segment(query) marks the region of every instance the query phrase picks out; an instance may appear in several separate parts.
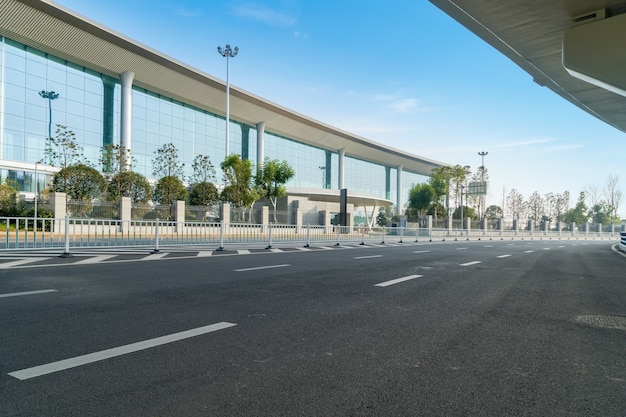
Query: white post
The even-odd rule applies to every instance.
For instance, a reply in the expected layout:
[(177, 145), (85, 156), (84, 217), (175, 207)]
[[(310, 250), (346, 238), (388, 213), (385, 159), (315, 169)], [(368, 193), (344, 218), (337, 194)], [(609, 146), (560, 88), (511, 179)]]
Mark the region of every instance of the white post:
[(272, 247), (272, 223), (270, 222), (268, 227), (269, 237), (269, 243), (266, 249), (271, 249)]
[(222, 219), (220, 222), (220, 245), (217, 250), (219, 251), (223, 251), (224, 249), (224, 222)]
[(69, 235), (69, 217), (67, 214), (65, 217), (65, 248), (64, 252), (60, 257), (64, 258), (74, 256), (70, 253), (69, 246), (70, 248)]
[(364, 241), (365, 233), (365, 227), (363, 223), (361, 223), (362, 233), (362, 240), (360, 244), (361, 245), (365, 245)]
[(155, 221), (156, 221), (155, 226), (155, 249), (150, 253), (156, 254), (160, 252), (159, 247), (159, 218), (156, 218)]
[(305, 248), (309, 248), (310, 246), (310, 224), (307, 224), (307, 234)]

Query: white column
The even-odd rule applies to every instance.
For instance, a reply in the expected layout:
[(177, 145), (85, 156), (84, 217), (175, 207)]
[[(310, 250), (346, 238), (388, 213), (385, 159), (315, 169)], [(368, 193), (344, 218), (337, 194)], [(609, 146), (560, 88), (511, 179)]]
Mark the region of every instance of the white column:
[(341, 189), (345, 188), (344, 183), (344, 171), (345, 163), (344, 165), (345, 153), (345, 149), (341, 148), (338, 152), (338, 188)]
[(256, 157), (257, 163), (257, 169), (263, 166), (264, 158), (264, 136), (265, 122), (263, 121), (256, 124), (257, 136), (257, 153)]
[(397, 202), (396, 200), (397, 213), (398, 215), (402, 215), (402, 206), (403, 202), (402, 197), (402, 175), (403, 167), (404, 166), (401, 165), (397, 166)]
[[(120, 145), (126, 149), (126, 151), (130, 151), (132, 147), (131, 133), (132, 131), (132, 86), (135, 74), (129, 70), (120, 75), (121, 85), (121, 120)], [(127, 159), (125, 165), (127, 170), (131, 170), (131, 160), (129, 152), (127, 152)]]

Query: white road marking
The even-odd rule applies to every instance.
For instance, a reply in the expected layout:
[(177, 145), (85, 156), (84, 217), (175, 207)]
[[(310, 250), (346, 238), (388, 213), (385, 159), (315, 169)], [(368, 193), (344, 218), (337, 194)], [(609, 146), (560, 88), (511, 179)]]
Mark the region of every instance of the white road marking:
[(469, 248), (466, 247), (462, 247), (458, 248), (455, 249), (459, 250), (465, 250)]
[(382, 255), (372, 255), (368, 256), (362, 256), (354, 257), (354, 259), (361, 259), (378, 258), (384, 256)]
[(156, 254), (151, 254), (143, 258), (143, 260), (157, 260), (162, 258), (166, 256), (168, 254), (166, 253), (154, 253)]
[(428, 253), (431, 251), (429, 250), (422, 250), (418, 251), (414, 251), (412, 252), (416, 254), (423, 253)]
[(497, 256), (497, 258), (504, 258), (512, 256), (510, 254), (507, 254), (503, 255)]
[(278, 265), (273, 265), (257, 267), (256, 267), (237, 269), (233, 270), (236, 272), (241, 272), (259, 270), (276, 268), (289, 267), (292, 265), (288, 264), (280, 264)]
[(479, 264), (482, 262), (480, 261), (472, 261), (470, 262), (465, 263), (459, 265), (461, 266), (469, 266), (477, 264)]
[(531, 253), (535, 251), (533, 250), (528, 250), (523, 252), (527, 253)]
[(17, 260), (1, 263), (0, 264), (0, 269), (13, 267), (30, 263), (32, 263), (40, 261), (50, 259), (46, 257), (32, 257), (34, 258), (22, 259)]
[(98, 256), (93, 256), (86, 259), (80, 261), (74, 262), (74, 265), (81, 264), (91, 264), (98, 263), (107, 259), (113, 258), (117, 256), (118, 255), (96, 255)]
[(490, 248), (494, 246), (492, 245), (485, 245), (484, 247), (486, 248)]
[(197, 257), (208, 257), (212, 256), (213, 252), (214, 251), (199, 251), (196, 256)]
[(392, 280), (376, 284), (374, 285), (380, 287), (385, 287), (410, 280), (422, 277), (424, 275), (411, 275), (409, 276), (408, 276)]
[(543, 248), (543, 250), (549, 250), (552, 248)]
[(0, 294), (0, 298), (6, 298), (10, 297), (23, 296), (41, 294), (54, 292), (58, 291), (54, 289), (46, 289), (44, 290), (38, 290), (22, 292)]
[(93, 353), (55, 362), (50, 363), (12, 372), (7, 374), (21, 380), (25, 380), (72, 368), (123, 355), (170, 343), (224, 329), (237, 325), (233, 323), (221, 322), (214, 324), (155, 338)]

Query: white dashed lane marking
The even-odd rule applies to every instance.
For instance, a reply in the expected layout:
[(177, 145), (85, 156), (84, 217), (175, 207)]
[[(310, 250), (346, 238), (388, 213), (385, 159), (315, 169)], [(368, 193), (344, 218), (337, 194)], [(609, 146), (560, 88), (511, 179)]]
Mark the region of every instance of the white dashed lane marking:
[(399, 278), (392, 280), (375, 284), (375, 286), (380, 287), (385, 287), (403, 282), (411, 280), (422, 277), (422, 275), (411, 275), (405, 277)]

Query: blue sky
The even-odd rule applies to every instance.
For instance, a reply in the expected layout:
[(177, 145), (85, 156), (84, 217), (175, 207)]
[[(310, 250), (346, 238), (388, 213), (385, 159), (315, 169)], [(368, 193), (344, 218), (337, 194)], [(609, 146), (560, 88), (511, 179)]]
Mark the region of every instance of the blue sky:
[[(218, 45), (230, 44), (240, 48), (239, 55), (230, 62), (231, 84), (309, 117), (380, 143), (431, 159), (451, 164), (470, 165), (474, 171), (482, 163), (478, 151), (488, 151), (485, 162), (490, 178), (489, 204), (502, 205), (502, 197), (515, 188), (527, 199), (535, 190), (541, 194), (570, 192), (573, 204), (586, 186), (593, 185), (604, 188), (609, 175), (619, 175), (618, 167), (624, 160), (625, 134), (603, 123), (533, 82), (531, 76), (425, 0), (368, 1), (298, 0), (247, 1), (242, 0), (58, 0), (60, 4), (151, 48), (221, 79), (226, 79), (226, 62), (216, 51)], [(625, 176), (618, 182), (626, 196)], [(626, 218), (626, 201), (619, 211)]]

